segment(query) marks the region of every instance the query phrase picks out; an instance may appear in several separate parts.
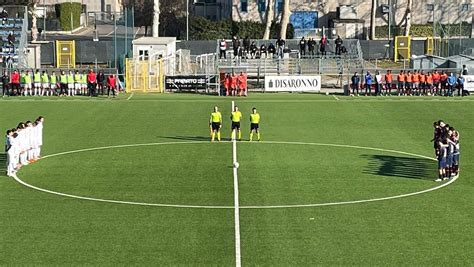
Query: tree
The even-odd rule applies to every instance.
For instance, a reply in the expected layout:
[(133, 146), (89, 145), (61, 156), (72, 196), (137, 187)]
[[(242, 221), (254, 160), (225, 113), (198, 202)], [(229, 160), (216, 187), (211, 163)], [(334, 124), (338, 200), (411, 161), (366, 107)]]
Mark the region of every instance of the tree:
[(172, 0), (160, 0), (159, 33), (160, 36), (169, 36), (182, 37), (182, 33), (184, 33), (186, 28), (186, 1), (178, 0), (180, 1)]
[(371, 14), (370, 27), (370, 39), (373, 40), (375, 39), (375, 30), (376, 18), (377, 4), (377, 0), (372, 0)]
[(410, 34), (411, 26), (411, 14), (412, 4), (412, 0), (407, 0), (406, 16), (405, 19), (405, 31), (404, 35), (407, 36), (411, 35)]
[(283, 9), (281, 21), (280, 38), (286, 39), (287, 30), (289, 22), (290, 14), (291, 13), (290, 8), (290, 0), (283, 0)]
[(153, 12), (153, 0), (123, 0), (123, 6), (126, 8), (134, 8), (134, 14), (135, 12), (134, 21), (135, 26), (141, 27), (145, 27), (145, 37), (148, 33), (148, 27), (152, 26)]
[(268, 40), (270, 36), (272, 21), (273, 23), (274, 11), (274, 7), (275, 3), (274, 0), (269, 0), (267, 1), (266, 18), (266, 22), (265, 31), (263, 37), (264, 40)]

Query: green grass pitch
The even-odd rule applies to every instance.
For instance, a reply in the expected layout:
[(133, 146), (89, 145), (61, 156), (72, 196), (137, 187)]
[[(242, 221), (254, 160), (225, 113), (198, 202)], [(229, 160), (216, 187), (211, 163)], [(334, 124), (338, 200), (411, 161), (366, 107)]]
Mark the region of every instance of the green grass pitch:
[[(245, 99), (183, 94), (148, 95), (136, 94), (128, 100), (129, 95), (121, 95), (118, 99), (58, 98), (13, 98), (0, 100), (0, 130), (4, 132), (21, 121), (31, 120), (42, 114), (45, 118), (43, 156), (88, 148), (133, 144), (173, 143), (94, 150), (48, 157), (22, 169), (18, 174), (20, 179), (36, 187), (78, 196), (131, 202), (223, 207), (214, 209), (133, 205), (81, 200), (33, 190), (6, 176), (0, 176), (0, 265), (118, 265), (206, 265), (235, 266), (234, 193), (232, 162), (232, 143), (210, 143), (207, 123), (213, 106), (219, 106), (224, 116), (223, 139), (229, 138), (231, 100), (235, 100), (244, 115), (243, 138), (248, 139), (250, 109), (255, 106), (261, 114), (262, 142), (237, 142), (242, 265), (286, 266), (291, 265), (357, 265), (466, 266), (474, 264), (474, 179), (474, 140), (474, 98), (407, 98), (401, 97), (357, 98), (304, 94), (253, 94)], [(461, 174), (459, 179), (443, 188), (419, 195), (390, 200), (344, 205), (263, 209), (248, 206), (300, 205), (382, 198), (420, 191), (436, 187), (436, 162), (431, 159), (388, 151), (393, 150), (432, 157), (432, 122), (442, 118), (461, 132)], [(349, 145), (384, 149), (380, 150), (313, 145), (309, 143)], [(299, 142), (298, 145), (273, 142)]]

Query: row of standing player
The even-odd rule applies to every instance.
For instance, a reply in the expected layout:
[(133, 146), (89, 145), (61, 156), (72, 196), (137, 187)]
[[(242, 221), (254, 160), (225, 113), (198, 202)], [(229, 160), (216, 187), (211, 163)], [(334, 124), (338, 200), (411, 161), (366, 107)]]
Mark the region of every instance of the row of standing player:
[(7, 156), (7, 175), (11, 177), (15, 177), (18, 170), (22, 167), (38, 160), (41, 156), (41, 149), (43, 142), (43, 126), (44, 118), (40, 116), (34, 122), (28, 121), (24, 123), (23, 122), (19, 123), (17, 127), (6, 132), (5, 149)]
[(70, 70), (67, 75), (63, 70), (58, 77), (54, 71), (50, 75), (46, 70), (41, 73), (37, 70), (32, 76), (29, 70), (20, 72), (14, 70), (10, 76), (6, 71), (2, 77), (2, 82), (3, 96), (51, 96), (55, 95), (60, 96), (70, 96), (83, 95), (92, 96), (96, 94), (94, 90), (98, 89), (99, 94), (104, 95), (107, 88), (107, 95), (116, 95), (116, 78), (113, 74), (106, 77), (101, 71), (97, 76), (92, 70), (87, 74), (85, 70), (81, 75), (78, 70), (74, 73)]
[[(210, 116), (209, 124), (211, 135), (211, 142), (213, 142), (217, 136), (217, 141), (221, 141), (222, 115), (219, 110), (217, 106), (215, 106), (213, 111)], [(230, 116), (231, 122), (231, 140), (237, 139), (240, 141), (242, 140), (241, 129), (240, 122), (241, 124), (242, 114), (236, 105)], [(253, 141), (253, 137), (254, 133), (257, 135), (257, 139), (259, 142), (261, 138), (260, 133), (259, 125), (260, 121), (260, 116), (255, 107), (253, 107), (250, 116), (250, 132), (249, 141)]]
[(455, 129), (441, 120), (433, 123), (434, 129), (434, 137), (432, 140), (434, 144), (435, 153), (438, 161), (438, 177), (435, 181), (439, 182), (440, 181), (447, 180), (453, 178), (457, 178), (459, 175), (460, 149), (459, 132)]
[(227, 73), (223, 82), (225, 90), (226, 90), (225, 95), (228, 96), (247, 96), (247, 74), (242, 72), (239, 75)]
[(440, 74), (436, 69), (432, 72), (424, 72), (423, 70), (408, 71), (401, 70), (396, 77), (396, 83), (394, 82), (394, 78), (391, 70), (387, 70), (386, 74), (382, 75), (378, 70), (376, 73), (374, 78), (370, 72), (367, 72), (362, 81), (357, 72), (351, 77), (352, 96), (359, 95), (359, 89), (364, 88), (365, 90), (364, 94), (367, 96), (372, 94), (372, 86), (375, 86), (375, 95), (392, 95), (392, 89), (398, 89), (398, 96), (412, 96), (414, 95), (419, 96), (428, 95), (453, 96), (456, 89), (458, 89), (458, 95), (463, 97), (465, 79), (462, 73), (460, 73), (457, 78), (452, 72), (449, 76), (444, 70)]

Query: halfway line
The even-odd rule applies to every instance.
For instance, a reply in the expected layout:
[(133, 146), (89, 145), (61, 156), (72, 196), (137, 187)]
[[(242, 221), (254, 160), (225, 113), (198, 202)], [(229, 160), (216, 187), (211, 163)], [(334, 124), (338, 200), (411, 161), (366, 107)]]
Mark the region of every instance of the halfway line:
[[(235, 131), (233, 136), (232, 145), (233, 167), (234, 189), (234, 211), (235, 233), (235, 247), (236, 267), (241, 267), (241, 253), (240, 232), (240, 220), (239, 209), (240, 211), (239, 202), (238, 177), (238, 169), (237, 152), (237, 148), (236, 137), (237, 133), (235, 129), (232, 131)], [(234, 110), (235, 104), (232, 100), (232, 113)]]

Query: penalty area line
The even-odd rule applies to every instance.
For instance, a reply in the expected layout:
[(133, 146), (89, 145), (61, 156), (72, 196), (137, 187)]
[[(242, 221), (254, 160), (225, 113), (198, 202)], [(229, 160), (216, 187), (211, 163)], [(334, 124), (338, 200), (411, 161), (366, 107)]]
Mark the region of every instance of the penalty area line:
[(131, 94), (127, 99), (128, 100), (130, 100), (134, 95), (133, 91)]

